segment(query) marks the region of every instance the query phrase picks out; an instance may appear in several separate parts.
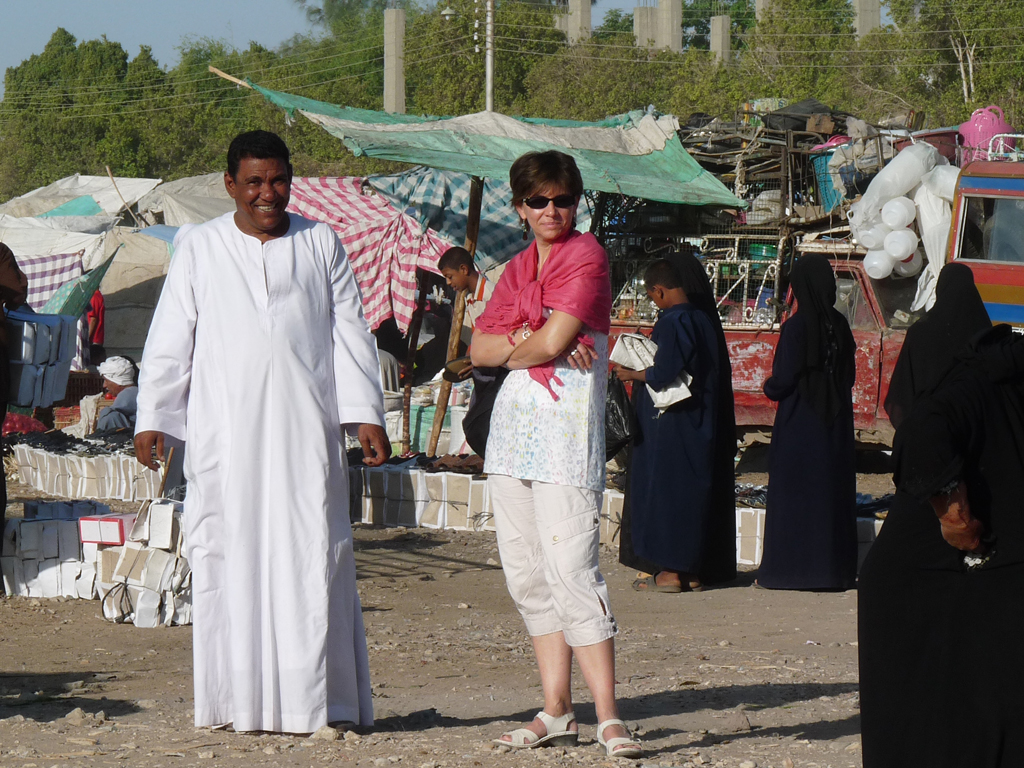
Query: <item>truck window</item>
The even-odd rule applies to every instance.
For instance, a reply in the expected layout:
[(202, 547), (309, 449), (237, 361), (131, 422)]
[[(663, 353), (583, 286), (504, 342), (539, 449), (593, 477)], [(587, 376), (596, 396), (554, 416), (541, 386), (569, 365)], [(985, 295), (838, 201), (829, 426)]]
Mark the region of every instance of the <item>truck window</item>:
[(968, 197), (965, 209), (959, 258), (1014, 263), (1024, 263), (1024, 242), (1021, 237), (1024, 227), (1024, 198)]
[(915, 321), (916, 316), (910, 314), (910, 309), (917, 292), (919, 275), (908, 278), (897, 277), (895, 273), (890, 277), (880, 280), (869, 279), (882, 312), (884, 321), (889, 328), (906, 328)]
[(877, 330), (878, 326), (868, 303), (864, 296), (859, 282), (853, 278), (838, 277), (836, 281), (837, 289), (837, 298), (835, 307), (848, 321), (852, 330)]

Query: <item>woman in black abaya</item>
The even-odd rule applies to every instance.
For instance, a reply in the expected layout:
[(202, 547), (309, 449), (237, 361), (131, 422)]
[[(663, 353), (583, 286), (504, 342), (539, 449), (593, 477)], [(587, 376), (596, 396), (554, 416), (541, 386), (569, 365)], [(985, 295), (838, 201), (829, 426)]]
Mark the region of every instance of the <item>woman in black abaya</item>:
[(917, 400), (931, 391), (953, 367), (956, 357), (966, 351), (968, 342), (979, 333), (991, 327), (991, 321), (976, 287), (972, 271), (965, 264), (951, 263), (941, 269), (936, 286), (936, 299), (932, 308), (908, 330), (890, 382), (884, 406), (893, 427), (898, 428)]
[(862, 743), (865, 768), (904, 768), (912, 764), (933, 768), (992, 768), (1024, 765), (1024, 703), (1018, 682), (1024, 678), (1024, 654), (1020, 654), (1020, 639), (1024, 633), (1024, 360), (1024, 340), (1002, 326), (982, 332), (901, 421), (894, 444), (896, 500), (863, 565), (859, 585), (859, 638)]
[[(718, 363), (716, 415), (709, 511), (699, 579), (704, 584), (717, 584), (732, 581), (736, 578), (735, 487), (734, 461), (736, 450), (736, 430), (731, 368), (726, 340), (709, 279), (700, 261), (690, 253), (674, 253), (667, 257), (676, 270), (689, 303), (709, 319), (714, 330)], [(653, 575), (661, 567), (644, 559), (635, 553), (632, 541), (631, 484), (627, 477), (620, 533), (619, 559), (621, 563)]]
[(763, 553), (757, 579), (758, 586), (775, 589), (848, 589), (855, 585), (857, 556), (852, 388), (855, 379), (854, 340), (846, 319), (835, 309), (836, 285), (832, 266), (822, 255), (800, 256), (790, 278), (798, 311), (782, 326), (770, 378), (764, 383), (764, 393), (778, 404), (770, 451), (769, 481)]

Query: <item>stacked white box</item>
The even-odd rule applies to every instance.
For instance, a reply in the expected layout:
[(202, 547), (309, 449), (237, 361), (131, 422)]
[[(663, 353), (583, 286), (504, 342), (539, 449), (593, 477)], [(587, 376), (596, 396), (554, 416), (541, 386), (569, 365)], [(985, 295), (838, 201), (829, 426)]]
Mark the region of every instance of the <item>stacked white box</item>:
[(84, 456), (69, 454), (57, 454), (17, 444), (15, 452), (22, 481), (47, 494), (69, 498), (111, 498), (126, 501), (141, 501), (155, 498), (159, 493), (161, 474), (138, 463), (133, 455), (123, 454)]
[(763, 544), (765, 513), (764, 508), (756, 508), (736, 507), (737, 549), (737, 563), (747, 565), (759, 565), (761, 560)]
[(96, 550), (85, 551), (80, 542), (75, 514), (84, 512), (87, 506), (90, 513), (110, 512), (108, 507), (90, 502), (64, 502), (30, 501), (25, 503), (25, 518), (8, 520), (3, 534), (0, 564), (6, 589), (9, 595), (37, 597), (93, 597), (92, 579), (95, 575)]

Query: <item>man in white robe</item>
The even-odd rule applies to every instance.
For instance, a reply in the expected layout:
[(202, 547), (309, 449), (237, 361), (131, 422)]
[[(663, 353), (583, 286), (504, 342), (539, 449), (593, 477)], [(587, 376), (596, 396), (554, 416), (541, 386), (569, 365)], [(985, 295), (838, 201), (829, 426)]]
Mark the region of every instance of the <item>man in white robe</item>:
[(344, 251), (330, 227), (286, 212), (292, 173), (286, 146), (276, 135), (258, 131), (238, 136), (229, 149), (225, 184), (238, 210), (190, 230), (178, 243), (147, 340), (140, 374), (135, 446), (138, 460), (154, 469), (167, 437), (187, 440), (185, 471), (188, 485), (184, 516), (188, 559), (193, 571), (195, 722), (198, 727), (231, 723), (235, 730), (308, 733), (334, 721), (372, 725), (371, 689), (349, 519), (348, 484), (342, 428), (358, 434), (369, 464), (380, 465), (391, 453), (383, 425), (383, 400), (376, 347), (363, 316), (359, 291)]

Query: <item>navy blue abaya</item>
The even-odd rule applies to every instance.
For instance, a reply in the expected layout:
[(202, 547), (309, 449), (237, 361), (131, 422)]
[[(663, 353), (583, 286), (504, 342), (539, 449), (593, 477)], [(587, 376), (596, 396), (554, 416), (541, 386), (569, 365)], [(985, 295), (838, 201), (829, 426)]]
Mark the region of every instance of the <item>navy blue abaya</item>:
[(855, 586), (857, 561), (856, 498), (852, 388), (854, 382), (853, 341), (848, 325), (837, 329), (844, 337), (841, 349), (850, 358), (839, 362), (845, 380), (837, 389), (838, 413), (828, 424), (800, 385), (806, 358), (808, 315), (799, 311), (783, 325), (774, 358), (772, 376), (764, 385), (765, 395), (779, 403), (770, 446), (769, 484), (762, 559), (757, 579), (761, 586), (780, 589), (847, 589)]
[(692, 375), (691, 396), (659, 414), (645, 386), (638, 382), (633, 386), (641, 391), (636, 398), (639, 433), (633, 448), (630, 479), (632, 540), (636, 554), (664, 569), (699, 575), (710, 570), (723, 570), (708, 559), (709, 531), (713, 530), (712, 484), (718, 401), (719, 352), (714, 329), (709, 318), (689, 304), (680, 304), (664, 310), (654, 328), (651, 337), (658, 347), (654, 365), (646, 370), (646, 384), (659, 391), (671, 385), (684, 370)]

